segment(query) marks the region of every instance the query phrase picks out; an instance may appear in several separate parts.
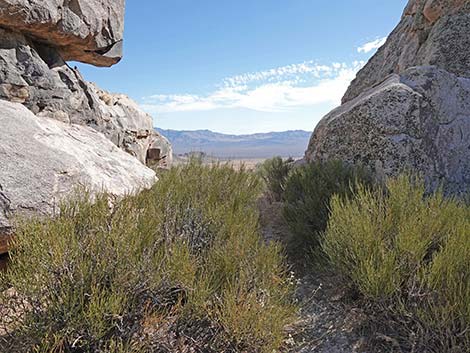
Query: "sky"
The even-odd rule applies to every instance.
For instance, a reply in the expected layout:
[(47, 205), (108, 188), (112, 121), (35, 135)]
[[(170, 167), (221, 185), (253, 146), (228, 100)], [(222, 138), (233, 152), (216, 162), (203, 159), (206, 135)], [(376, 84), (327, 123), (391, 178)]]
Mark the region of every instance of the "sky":
[(98, 68), (82, 64), (78, 65), (85, 78), (112, 92), (125, 93), (138, 102), (144, 110), (153, 116), (155, 126), (165, 129), (187, 130), (208, 129), (219, 132), (237, 134), (303, 129), (311, 132), (323, 116), (339, 104), (342, 96), (356, 73), (384, 42), (399, 20), (407, 0), (213, 0), (127, 0), (126, 8), (124, 57), (120, 63), (110, 68)]

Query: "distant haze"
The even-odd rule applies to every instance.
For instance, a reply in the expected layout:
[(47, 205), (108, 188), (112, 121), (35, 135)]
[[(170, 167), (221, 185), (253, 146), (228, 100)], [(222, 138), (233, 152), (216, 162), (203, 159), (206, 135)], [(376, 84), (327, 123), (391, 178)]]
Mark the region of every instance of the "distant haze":
[(209, 155), (221, 158), (269, 158), (274, 156), (291, 157), (299, 157), (303, 156), (308, 144), (312, 132), (299, 130), (282, 132), (260, 133), (248, 135), (231, 135), (213, 132), (208, 130), (184, 131), (156, 129), (169, 139), (173, 146), (174, 154), (183, 154), (191, 152), (203, 152)]

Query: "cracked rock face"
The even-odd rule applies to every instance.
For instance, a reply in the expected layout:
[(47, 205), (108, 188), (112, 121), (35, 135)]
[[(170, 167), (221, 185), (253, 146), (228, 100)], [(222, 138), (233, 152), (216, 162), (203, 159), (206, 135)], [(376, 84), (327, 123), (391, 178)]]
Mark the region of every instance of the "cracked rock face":
[(55, 48), (47, 46), (23, 35), (0, 28), (0, 89), (0, 99), (23, 104), (37, 116), (49, 118), (68, 123), (90, 126), (106, 135), (112, 142), (145, 164), (149, 147), (159, 141), (164, 144), (165, 139), (155, 132), (153, 128), (153, 119), (141, 110), (136, 103), (124, 95), (111, 94), (84, 80), (78, 70), (69, 67)]
[(57, 48), (63, 59), (79, 61), (97, 66), (110, 66), (118, 62), (122, 56), (122, 48), (124, 25), (124, 0), (0, 0), (0, 26), (14, 30), (35, 38), (41, 42)]
[(470, 77), (470, 22), (470, 2), (466, 0), (410, 0), (399, 24), (389, 36), (386, 43), (359, 73), (348, 89), (343, 99), (344, 103), (356, 97), (374, 85), (380, 83), (389, 75), (395, 73), (399, 74), (409, 68), (415, 66), (436, 66), (460, 77)]
[(115, 195), (125, 195), (151, 186), (156, 180), (155, 173), (130, 155), (117, 147), (102, 134), (89, 127), (61, 122), (48, 118), (36, 116), (20, 104), (0, 100), (0, 157), (0, 232), (9, 228), (10, 214), (31, 215), (51, 215), (58, 202), (80, 186), (88, 188), (92, 192), (106, 191)]
[(425, 178), (430, 189), (443, 185), (447, 193), (456, 194), (468, 191), (470, 187), (470, 58), (468, 49), (470, 45), (470, 2), (461, 0), (410, 0), (400, 23), (390, 36), (387, 42), (358, 74), (343, 98), (343, 104), (323, 118), (313, 133), (306, 155), (307, 161), (335, 159), (367, 165), (380, 176), (394, 176), (406, 170), (417, 171)]

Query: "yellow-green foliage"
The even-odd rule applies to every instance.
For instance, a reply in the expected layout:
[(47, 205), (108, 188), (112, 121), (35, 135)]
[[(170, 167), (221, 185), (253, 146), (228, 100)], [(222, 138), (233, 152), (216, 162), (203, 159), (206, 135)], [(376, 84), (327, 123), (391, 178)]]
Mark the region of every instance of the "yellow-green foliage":
[(267, 160), (262, 163), (259, 167), (259, 172), (266, 185), (267, 193), (270, 197), (272, 201), (278, 202), (283, 200), (284, 193), (289, 175), (293, 167), (294, 160), (291, 158), (284, 160), (279, 156)]
[(92, 203), (85, 192), (62, 206), (60, 215), (52, 219), (20, 221), (17, 228), (14, 249), (11, 255), (11, 265), (1, 281), (2, 287), (14, 287), (24, 305), (22, 315), (11, 315), (13, 336), (6, 344), (11, 351), (64, 352), (72, 351), (95, 352), (134, 352), (158, 351), (159, 343), (155, 335), (144, 334), (151, 317), (160, 316), (170, 332), (180, 326), (187, 328), (208, 322), (215, 335), (193, 338), (212, 341), (203, 343), (215, 351), (222, 351), (225, 347), (256, 352), (271, 352), (279, 347), (283, 339), (283, 328), (289, 321), (294, 311), (291, 301), (291, 288), (286, 276), (284, 262), (277, 244), (265, 245), (259, 234), (256, 201), (262, 190), (260, 180), (255, 174), (222, 166), (206, 167), (192, 161), (186, 166), (175, 168), (163, 174), (160, 181), (150, 190), (116, 201), (106, 195), (97, 196)]
[(385, 301), (410, 312), (427, 330), (444, 333), (447, 348), (458, 337), (465, 342), (470, 343), (470, 333), (468, 329), (470, 322), (470, 207), (459, 201), (445, 198), (439, 191), (431, 195), (426, 195), (423, 181), (405, 175), (388, 181), (386, 191), (373, 191), (360, 187), (351, 201), (335, 196), (331, 203), (331, 215), (325, 235), (323, 247), (332, 262), (360, 291), (364, 296), (377, 301)]
[(290, 174), (287, 180), (283, 197), (284, 203), (283, 213), (298, 249), (317, 250), (321, 242), (321, 234), (326, 228), (330, 213), (329, 204), (333, 195), (344, 197), (352, 195), (357, 181), (364, 185), (372, 185), (373, 181), (366, 169), (356, 166), (348, 165), (340, 161), (333, 161), (309, 163), (294, 169)]

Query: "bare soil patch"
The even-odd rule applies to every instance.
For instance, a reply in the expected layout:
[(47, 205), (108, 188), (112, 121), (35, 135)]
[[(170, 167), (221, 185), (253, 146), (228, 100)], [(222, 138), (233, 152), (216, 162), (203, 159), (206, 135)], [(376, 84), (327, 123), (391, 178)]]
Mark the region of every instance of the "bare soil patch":
[(286, 329), (289, 337), (286, 343), (286, 352), (291, 353), (397, 353), (402, 351), (394, 339), (376, 330), (373, 318), (366, 311), (367, 305), (355, 293), (345, 286), (341, 279), (323, 266), (315, 266), (301, 252), (288, 248), (292, 237), (282, 215), (282, 203), (272, 202), (266, 198), (261, 198), (259, 204), (262, 230), (264, 237), (267, 241), (279, 241), (285, 244), (287, 248), (287, 257), (297, 284), (295, 295), (300, 307), (299, 320)]

